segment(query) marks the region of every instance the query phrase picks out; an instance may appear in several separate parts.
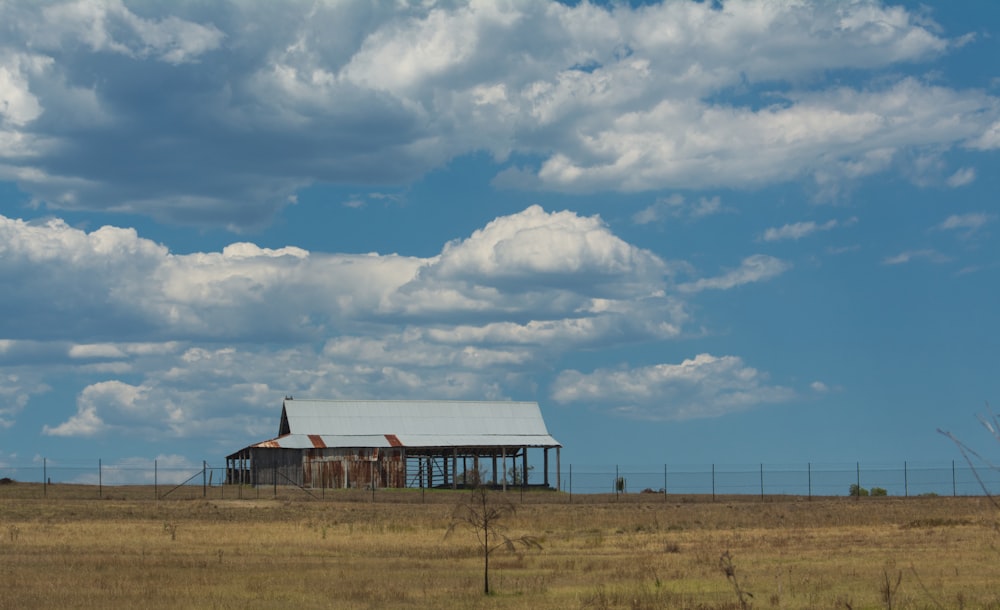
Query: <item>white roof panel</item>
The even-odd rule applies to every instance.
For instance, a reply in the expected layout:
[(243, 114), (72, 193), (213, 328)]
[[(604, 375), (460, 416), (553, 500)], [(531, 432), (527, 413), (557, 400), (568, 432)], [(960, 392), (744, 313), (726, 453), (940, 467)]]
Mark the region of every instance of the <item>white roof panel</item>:
[(357, 435), (353, 436), (290, 434), (255, 444), (251, 447), (295, 449), (330, 448), (376, 448), (385, 449), (396, 446), (409, 448), (444, 447), (460, 447), (464, 448), (487, 447), (555, 447), (560, 445), (549, 435), (398, 435), (393, 443), (384, 435)]
[[(559, 445), (549, 436), (537, 402), (439, 401), (420, 400), (408, 401), (334, 400), (288, 399), (284, 402), (282, 419), (279, 434), (302, 434), (344, 436), (389, 435), (419, 437), (488, 436), (548, 437), (543, 444)], [(453, 446), (451, 442), (432, 446)]]

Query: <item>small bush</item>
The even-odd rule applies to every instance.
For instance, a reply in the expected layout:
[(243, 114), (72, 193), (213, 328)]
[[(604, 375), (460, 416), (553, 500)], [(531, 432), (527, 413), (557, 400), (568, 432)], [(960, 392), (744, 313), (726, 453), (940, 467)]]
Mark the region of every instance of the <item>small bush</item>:
[(870, 496), (887, 496), (887, 490), (883, 488), (877, 487), (873, 487), (870, 491)]
[(852, 497), (864, 497), (869, 496), (869, 491), (866, 489), (856, 484), (852, 484), (849, 489), (849, 495)]

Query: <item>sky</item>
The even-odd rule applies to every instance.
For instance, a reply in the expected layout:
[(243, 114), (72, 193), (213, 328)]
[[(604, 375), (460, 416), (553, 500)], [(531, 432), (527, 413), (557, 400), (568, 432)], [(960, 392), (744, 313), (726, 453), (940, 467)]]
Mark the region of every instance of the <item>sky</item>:
[(224, 465), (225, 455), (277, 434), (282, 398), (536, 400), (566, 464), (946, 463), (961, 456), (939, 427), (989, 455), (998, 445), (976, 418), (1000, 400), (998, 202), (1000, 179), (1000, 4), (987, 0), (918, 2), (844, 1), (491, 2), (0, 0), (0, 464), (0, 470), (40, 464)]

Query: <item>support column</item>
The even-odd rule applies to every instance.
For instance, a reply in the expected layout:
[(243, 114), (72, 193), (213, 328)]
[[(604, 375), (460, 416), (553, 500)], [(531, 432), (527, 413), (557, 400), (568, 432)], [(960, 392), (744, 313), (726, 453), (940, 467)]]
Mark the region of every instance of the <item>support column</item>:
[(527, 451), (527, 447), (522, 447), (522, 476), (521, 487), (523, 488), (527, 486), (528, 480), (528, 470)]
[(492, 480), (495, 487), (499, 481), (497, 476), (498, 472), (497, 467), (497, 456), (495, 452), (492, 453)]
[(452, 453), (452, 489), (457, 489), (457, 448), (453, 448)]
[(506, 447), (504, 447), (501, 452), (502, 462), (502, 490), (505, 492), (507, 488), (507, 472), (506, 451)]
[(547, 489), (549, 485), (549, 458), (548, 453), (549, 449), (547, 447), (543, 449), (544, 461), (544, 484)]
[(557, 491), (561, 491), (561, 447), (556, 447), (556, 470), (557, 468), (556, 477), (556, 481)]

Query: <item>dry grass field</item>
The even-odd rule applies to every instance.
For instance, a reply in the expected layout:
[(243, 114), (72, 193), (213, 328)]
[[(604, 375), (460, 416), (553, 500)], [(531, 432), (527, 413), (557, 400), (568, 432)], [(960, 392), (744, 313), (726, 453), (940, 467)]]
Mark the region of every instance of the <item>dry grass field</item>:
[[(319, 500), (294, 489), (258, 499), (252, 490), (211, 490), (216, 497), (155, 500), (151, 488), (103, 488), (101, 497), (76, 487), (70, 495), (53, 485), (42, 498), (39, 486), (19, 484), (0, 487), (0, 608), (520, 608), (543, 609), (590, 608), (788, 609), (821, 608), (855, 609), (1000, 608), (1000, 537), (997, 513), (986, 498), (838, 498), (682, 497), (640, 494), (621, 496), (570, 496), (553, 492), (507, 493), (519, 510), (503, 523), (511, 535), (537, 535), (542, 550), (495, 551), (491, 559), (492, 595), (482, 595), (482, 552), (472, 531), (459, 529), (445, 538), (455, 504), (469, 498), (469, 491), (408, 491), (369, 493), (348, 491), (328, 492)], [(735, 571), (729, 579), (719, 560), (727, 551)], [(741, 601), (735, 586), (747, 593)]]

